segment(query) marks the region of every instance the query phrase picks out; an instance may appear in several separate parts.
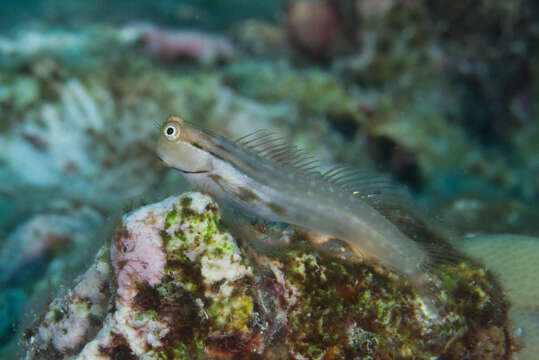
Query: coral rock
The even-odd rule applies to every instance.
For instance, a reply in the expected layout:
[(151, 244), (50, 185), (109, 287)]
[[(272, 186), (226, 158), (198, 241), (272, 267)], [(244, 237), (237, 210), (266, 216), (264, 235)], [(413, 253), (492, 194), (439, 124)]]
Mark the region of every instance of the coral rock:
[[(288, 246), (265, 252), (261, 246), (253, 247), (246, 235), (234, 237), (223, 229), (217, 204), (210, 197), (197, 193), (187, 193), (139, 209), (125, 216), (110, 244), (110, 267), (101, 251), (96, 262), (73, 291), (65, 297), (54, 300), (46, 314), (26, 335), (26, 358), (56, 358), (72, 356), (77, 359), (108, 359), (137, 357), (144, 359), (183, 359), (264, 358), (268, 359), (413, 358), (451, 357), (456, 352), (460, 359), (476, 355), (482, 358), (502, 359), (511, 354), (511, 340), (506, 329), (505, 302), (496, 281), (484, 270), (464, 261), (457, 266), (441, 265), (437, 275), (444, 288), (445, 306), (438, 312), (431, 312), (406, 280), (381, 267), (345, 261), (317, 252), (298, 234), (293, 235)], [(109, 287), (116, 290), (110, 297), (107, 291)]]

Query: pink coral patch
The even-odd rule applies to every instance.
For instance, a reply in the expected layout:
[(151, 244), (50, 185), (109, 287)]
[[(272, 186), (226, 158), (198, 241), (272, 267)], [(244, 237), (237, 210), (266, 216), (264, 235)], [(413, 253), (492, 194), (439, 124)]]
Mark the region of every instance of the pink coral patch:
[(163, 227), (166, 214), (172, 210), (174, 204), (178, 201), (177, 197), (171, 197), (159, 203), (143, 207), (123, 218), (123, 230), (118, 231), (111, 246), (111, 260), (117, 277), (118, 295), (126, 302), (130, 302), (138, 292), (137, 284), (144, 283), (154, 286), (161, 282), (166, 261), (166, 257), (160, 232)]

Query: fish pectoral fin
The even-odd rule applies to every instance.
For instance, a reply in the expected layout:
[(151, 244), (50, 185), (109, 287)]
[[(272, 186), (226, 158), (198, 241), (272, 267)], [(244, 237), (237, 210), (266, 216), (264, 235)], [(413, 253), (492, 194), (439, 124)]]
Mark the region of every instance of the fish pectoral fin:
[(338, 240), (335, 237), (327, 234), (310, 229), (294, 225), (294, 229), (297, 234), (303, 237), (311, 243), (317, 245), (322, 245), (334, 240)]

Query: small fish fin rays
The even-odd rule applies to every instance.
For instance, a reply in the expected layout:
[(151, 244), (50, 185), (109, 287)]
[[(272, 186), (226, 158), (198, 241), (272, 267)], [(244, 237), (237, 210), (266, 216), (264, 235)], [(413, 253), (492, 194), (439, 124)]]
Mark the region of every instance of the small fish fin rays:
[[(365, 168), (355, 168), (343, 166), (336, 166), (321, 174), (321, 180), (332, 186), (340, 187), (374, 208), (388, 219), (410, 238), (420, 243), (432, 252), (435, 259), (443, 260), (444, 255), (454, 259), (459, 257), (447, 241), (449, 235), (446, 229), (437, 221), (428, 216), (428, 212), (417, 200), (413, 199), (408, 190), (403, 186), (395, 184), (388, 175)], [(443, 244), (444, 252), (435, 252), (437, 244)], [(435, 239), (435, 244), (431, 244), (432, 239)]]
[(332, 185), (342, 188), (349, 192), (376, 209), (382, 212), (388, 209), (400, 209), (405, 207), (412, 201), (406, 188), (397, 185), (393, 183), (388, 175), (381, 174), (369, 169), (363, 168), (356, 168), (344, 166), (336, 166), (321, 174), (321, 180)]
[(294, 145), (289, 144), (287, 141), (272, 131), (263, 129), (255, 131), (236, 140), (235, 143), (252, 153), (281, 167), (293, 170), (308, 176), (320, 176), (319, 163), (317, 159), (306, 151), (301, 149)]

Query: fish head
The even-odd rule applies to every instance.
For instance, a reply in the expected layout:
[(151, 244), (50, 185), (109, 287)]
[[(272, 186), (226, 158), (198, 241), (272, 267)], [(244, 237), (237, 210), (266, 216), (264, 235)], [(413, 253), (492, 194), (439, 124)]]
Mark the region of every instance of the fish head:
[(212, 156), (200, 145), (204, 143), (206, 135), (202, 132), (186, 123), (178, 116), (171, 116), (162, 125), (157, 145), (157, 152), (162, 161), (168, 166), (173, 168), (185, 174), (200, 174), (211, 173), (212, 167)]

